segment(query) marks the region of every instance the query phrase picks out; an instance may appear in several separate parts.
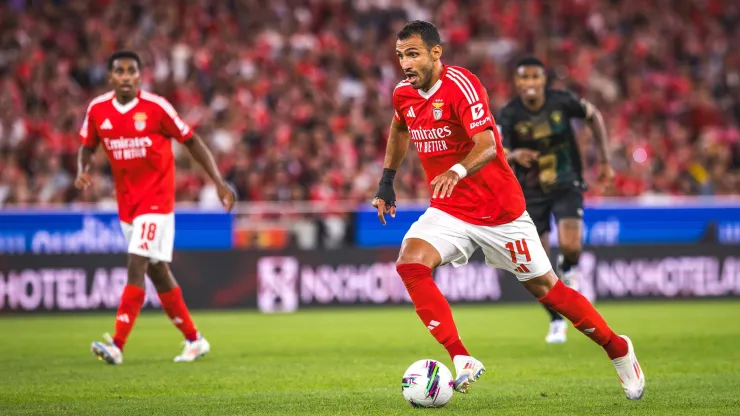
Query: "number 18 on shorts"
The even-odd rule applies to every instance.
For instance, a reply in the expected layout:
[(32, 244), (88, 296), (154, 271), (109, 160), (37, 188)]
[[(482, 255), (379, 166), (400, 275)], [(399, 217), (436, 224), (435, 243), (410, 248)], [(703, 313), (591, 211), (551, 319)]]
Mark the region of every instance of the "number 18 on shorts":
[(128, 253), (129, 253), (149, 258), (153, 262), (171, 262), (172, 258), (174, 243), (174, 213), (168, 214), (144, 214), (135, 218), (132, 224), (121, 222), (121, 228), (128, 242)]

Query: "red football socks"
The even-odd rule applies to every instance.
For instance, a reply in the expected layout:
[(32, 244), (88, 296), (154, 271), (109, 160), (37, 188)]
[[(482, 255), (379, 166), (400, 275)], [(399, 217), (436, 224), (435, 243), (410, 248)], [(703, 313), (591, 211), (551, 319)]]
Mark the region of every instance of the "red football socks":
[(188, 341), (194, 341), (198, 339), (198, 334), (183, 298), (181, 288), (178, 286), (171, 290), (158, 295), (163, 308), (170, 319), (173, 323), (182, 333)]
[(397, 270), (405, 285), (418, 315), (438, 342), (444, 346), (453, 360), (456, 355), (470, 355), (461, 342), (452, 314), (451, 309), (446, 299), (437, 286), (432, 277), (432, 269), (420, 264), (402, 264), (397, 266)]
[(470, 355), (462, 343), (462, 341), (458, 339), (458, 340), (446, 347), (447, 350), (452, 360), (458, 355), (469, 356)]
[(549, 308), (558, 312), (572, 322), (576, 328), (604, 348), (610, 359), (622, 357), (628, 354), (628, 346), (625, 340), (613, 332), (603, 318), (586, 298), (576, 291), (568, 287), (559, 280), (554, 287), (543, 297), (538, 300)]
[(140, 311), (145, 299), (145, 290), (137, 286), (127, 284), (124, 288), (116, 317), (115, 332), (113, 340), (115, 344), (119, 349), (123, 350), (126, 341), (134, 325), (136, 319)]

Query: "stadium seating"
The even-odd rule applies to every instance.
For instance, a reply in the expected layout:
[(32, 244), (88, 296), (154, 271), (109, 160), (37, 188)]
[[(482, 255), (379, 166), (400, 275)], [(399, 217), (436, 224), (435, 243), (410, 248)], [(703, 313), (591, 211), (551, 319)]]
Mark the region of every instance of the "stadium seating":
[[(64, 0), (40, 2), (8, 1), (0, 5), (0, 206), (24, 206), (71, 202), (113, 203), (112, 188), (102, 154), (94, 172), (95, 185), (83, 194), (72, 189), (78, 130), (90, 99), (106, 90), (106, 57), (120, 47), (139, 52), (144, 62), (143, 87), (168, 98), (187, 122), (196, 128), (216, 153), (220, 167), (236, 188), (242, 201), (360, 201), (372, 198), (383, 166), (384, 141), (392, 114), (390, 94), (402, 75), (394, 54), (395, 33), (407, 19), (428, 19), (440, 26), (445, 44), (444, 62), (469, 67), (487, 87), (494, 107), (503, 105), (512, 95), (511, 62), (525, 53), (534, 53), (547, 62), (554, 87), (568, 88), (592, 101), (604, 114), (610, 130), (612, 159), (617, 173), (614, 195), (731, 195), (740, 193), (740, 50), (731, 46), (740, 42), (739, 13), (726, 13), (729, 0), (661, 2), (599, 1), (388, 1), (370, 0), (347, 2), (321, 0), (297, 7), (290, 1), (180, 1), (132, 2)], [(209, 183), (188, 156), (178, 149), (177, 199), (207, 206), (219, 204)], [(396, 182), (399, 199), (420, 199), (429, 195), (418, 159), (409, 156)], [(589, 182), (595, 183), (597, 156), (586, 129), (580, 135)], [(603, 195), (601, 187), (591, 186), (588, 197)]]

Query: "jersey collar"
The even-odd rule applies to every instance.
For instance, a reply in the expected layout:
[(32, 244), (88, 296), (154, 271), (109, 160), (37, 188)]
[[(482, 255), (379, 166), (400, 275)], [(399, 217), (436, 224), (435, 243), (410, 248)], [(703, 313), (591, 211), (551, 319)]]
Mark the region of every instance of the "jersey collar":
[(115, 94), (112, 100), (112, 103), (115, 109), (121, 114), (125, 114), (132, 109), (138, 104), (139, 100), (138, 96), (141, 92), (139, 91), (136, 97), (132, 100), (126, 104), (122, 104), (116, 99)]
[(417, 90), (420, 95), (425, 99), (427, 100), (437, 92), (440, 88), (442, 84), (442, 80), (447, 70), (446, 66), (443, 66), (443, 70), (438, 81), (432, 86), (433, 87), (426, 92), (425, 92), (420, 89)]

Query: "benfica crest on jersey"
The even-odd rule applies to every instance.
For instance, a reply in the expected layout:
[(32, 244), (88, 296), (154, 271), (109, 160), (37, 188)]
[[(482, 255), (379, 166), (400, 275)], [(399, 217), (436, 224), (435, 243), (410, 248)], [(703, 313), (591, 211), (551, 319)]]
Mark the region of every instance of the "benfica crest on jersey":
[(134, 123), (136, 130), (141, 131), (145, 129), (146, 127), (146, 123), (147, 117), (146, 113), (140, 112), (139, 113), (135, 113), (133, 117), (135, 122), (136, 123)]
[(439, 101), (432, 104), (434, 108), (433, 111), (433, 116), (435, 120), (440, 120), (442, 117), (442, 108), (444, 104), (443, 102)]

